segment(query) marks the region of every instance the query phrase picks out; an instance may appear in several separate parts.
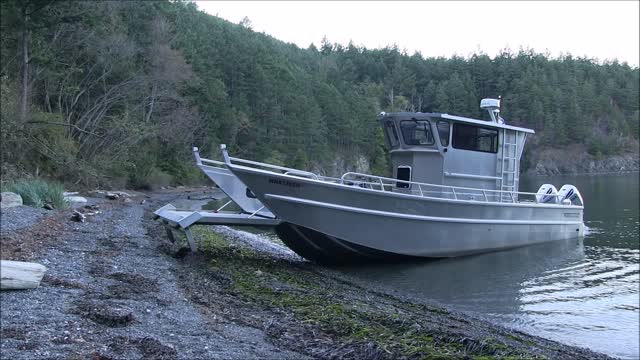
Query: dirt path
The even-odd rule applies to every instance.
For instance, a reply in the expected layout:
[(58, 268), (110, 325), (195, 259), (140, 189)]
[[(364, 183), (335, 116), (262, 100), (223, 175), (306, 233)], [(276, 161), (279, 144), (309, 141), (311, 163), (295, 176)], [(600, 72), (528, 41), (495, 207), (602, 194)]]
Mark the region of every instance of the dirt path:
[(215, 358), (236, 359), (259, 358), (302, 358), (300, 354), (280, 350), (266, 341), (262, 331), (249, 326), (209, 321), (194, 304), (187, 299), (177, 285), (182, 280), (176, 277), (176, 260), (157, 250), (158, 244), (148, 236), (143, 225), (145, 211), (158, 206), (159, 199), (170, 200), (175, 194), (157, 194), (142, 205), (139, 198), (127, 203), (104, 200), (97, 200), (102, 213), (82, 223), (68, 221), (69, 211), (54, 213), (30, 226), (24, 226), (12, 232), (3, 232), (3, 258), (8, 258), (37, 261), (48, 267), (47, 274), (40, 288), (30, 291), (5, 291), (0, 293), (1, 319), (1, 338), (0, 343), (2, 358), (22, 359), (45, 358), (188, 358)]

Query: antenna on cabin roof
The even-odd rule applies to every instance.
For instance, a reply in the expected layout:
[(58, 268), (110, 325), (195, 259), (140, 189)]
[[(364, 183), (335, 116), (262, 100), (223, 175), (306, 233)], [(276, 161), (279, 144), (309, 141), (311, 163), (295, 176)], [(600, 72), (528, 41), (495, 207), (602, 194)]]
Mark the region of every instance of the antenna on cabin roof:
[(484, 110), (488, 111), (492, 121), (496, 123), (503, 124), (505, 120), (499, 116), (500, 110), (501, 96), (499, 96), (498, 99), (488, 98), (482, 99), (480, 104), (480, 108)]

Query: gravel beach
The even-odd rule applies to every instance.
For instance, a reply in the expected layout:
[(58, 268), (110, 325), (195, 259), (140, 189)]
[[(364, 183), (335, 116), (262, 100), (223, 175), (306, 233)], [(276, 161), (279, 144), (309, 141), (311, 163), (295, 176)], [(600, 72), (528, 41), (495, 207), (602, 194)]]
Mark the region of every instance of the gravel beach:
[[(2, 214), (2, 229), (3, 259), (35, 261), (47, 266), (48, 270), (40, 287), (29, 291), (4, 291), (0, 293), (1, 323), (1, 357), (7, 359), (60, 358), (183, 358), (187, 359), (204, 358), (244, 359), (257, 358), (303, 358), (303, 355), (280, 349), (267, 342), (259, 329), (232, 323), (214, 323), (204, 316), (198, 306), (188, 301), (178, 286), (179, 280), (176, 275), (177, 260), (159, 251), (157, 243), (148, 236), (143, 225), (144, 214), (161, 205), (159, 199), (171, 200), (174, 194), (156, 194), (141, 205), (141, 199), (133, 197), (129, 203), (97, 200), (101, 213), (82, 223), (70, 221), (70, 210), (61, 210), (52, 212), (26, 207), (12, 208)], [(16, 242), (38, 244), (16, 251)]]

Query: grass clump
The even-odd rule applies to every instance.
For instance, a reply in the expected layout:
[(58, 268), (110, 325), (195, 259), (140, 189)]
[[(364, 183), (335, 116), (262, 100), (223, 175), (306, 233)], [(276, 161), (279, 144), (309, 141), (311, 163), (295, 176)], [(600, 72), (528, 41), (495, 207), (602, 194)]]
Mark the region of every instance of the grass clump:
[(15, 193), (21, 196), (25, 205), (36, 207), (42, 207), (47, 203), (52, 205), (56, 208), (66, 208), (68, 204), (63, 195), (64, 188), (61, 184), (53, 182), (48, 182), (41, 179), (26, 179), (13, 182), (7, 186), (7, 190)]

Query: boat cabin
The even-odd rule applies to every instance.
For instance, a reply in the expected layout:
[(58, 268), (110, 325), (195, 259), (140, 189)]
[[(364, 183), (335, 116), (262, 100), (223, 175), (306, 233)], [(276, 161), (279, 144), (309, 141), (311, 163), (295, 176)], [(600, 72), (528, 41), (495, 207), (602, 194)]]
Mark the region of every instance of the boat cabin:
[[(533, 134), (534, 130), (506, 125), (499, 115), (499, 99), (483, 99), (480, 107), (490, 112), (491, 120), (487, 121), (439, 113), (402, 112), (392, 113), (381, 113), (378, 118), (381, 123), (389, 150), (393, 167), (393, 177), (401, 180), (442, 185), (514, 192), (518, 192), (520, 161), (527, 134)], [(397, 182), (395, 191), (415, 192), (426, 190), (408, 183)], [(438, 186), (429, 191), (443, 191)]]

